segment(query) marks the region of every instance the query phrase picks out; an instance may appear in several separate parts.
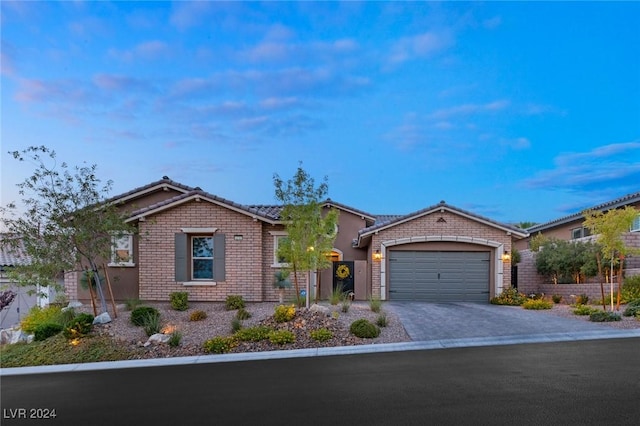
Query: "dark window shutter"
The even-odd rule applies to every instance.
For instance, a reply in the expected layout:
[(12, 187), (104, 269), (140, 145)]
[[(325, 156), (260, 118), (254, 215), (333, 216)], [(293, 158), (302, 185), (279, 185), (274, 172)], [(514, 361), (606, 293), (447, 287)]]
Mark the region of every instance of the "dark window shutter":
[(213, 238), (214, 242), (214, 281), (225, 281), (225, 234), (215, 234)]
[(189, 281), (188, 272), (188, 235), (184, 233), (175, 233), (175, 282), (184, 282)]

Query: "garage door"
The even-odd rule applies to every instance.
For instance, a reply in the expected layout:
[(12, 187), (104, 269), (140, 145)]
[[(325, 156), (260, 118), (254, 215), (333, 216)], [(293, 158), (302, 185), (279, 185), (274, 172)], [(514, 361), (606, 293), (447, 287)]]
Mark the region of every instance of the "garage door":
[(475, 302), (489, 302), (489, 278), (490, 252), (473, 252), (395, 251), (391, 250), (389, 258), (389, 296), (391, 300), (411, 300), (437, 302), (452, 302), (456, 301)]

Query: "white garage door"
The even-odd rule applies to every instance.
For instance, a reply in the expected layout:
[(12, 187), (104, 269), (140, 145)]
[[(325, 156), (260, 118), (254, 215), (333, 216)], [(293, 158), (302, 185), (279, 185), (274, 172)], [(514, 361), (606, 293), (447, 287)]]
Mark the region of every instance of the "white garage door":
[(489, 302), (489, 294), (490, 252), (438, 251), (403, 251), (391, 250), (389, 257), (389, 299), (394, 300), (410, 300), (434, 302)]

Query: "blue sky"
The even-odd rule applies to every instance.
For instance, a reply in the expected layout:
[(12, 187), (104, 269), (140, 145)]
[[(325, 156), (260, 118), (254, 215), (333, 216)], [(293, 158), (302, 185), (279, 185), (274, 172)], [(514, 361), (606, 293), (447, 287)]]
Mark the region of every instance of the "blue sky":
[(544, 222), (640, 190), (640, 3), (473, 2), (418, 3), (386, 2), (265, 2), (2, 2), (1, 205), (18, 198), (15, 186), (33, 170), (9, 158), (7, 151), (45, 144), (70, 164), (96, 163), (100, 179), (114, 181), (112, 196), (167, 176), (177, 181), (244, 204), (275, 204), (272, 175), (291, 178), (299, 163), (319, 181), (326, 174), (332, 199), (374, 214), (406, 214), (444, 201), (453, 205), (502, 222)]

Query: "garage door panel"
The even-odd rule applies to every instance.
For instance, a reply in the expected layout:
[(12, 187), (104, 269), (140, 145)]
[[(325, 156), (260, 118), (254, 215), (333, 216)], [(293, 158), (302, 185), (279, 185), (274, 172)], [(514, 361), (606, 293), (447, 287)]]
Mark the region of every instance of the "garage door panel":
[(488, 302), (489, 296), (489, 268), (490, 252), (436, 252), (414, 251), (390, 251), (389, 262), (390, 286), (390, 299), (395, 300), (415, 300), (439, 302), (464, 301)]

